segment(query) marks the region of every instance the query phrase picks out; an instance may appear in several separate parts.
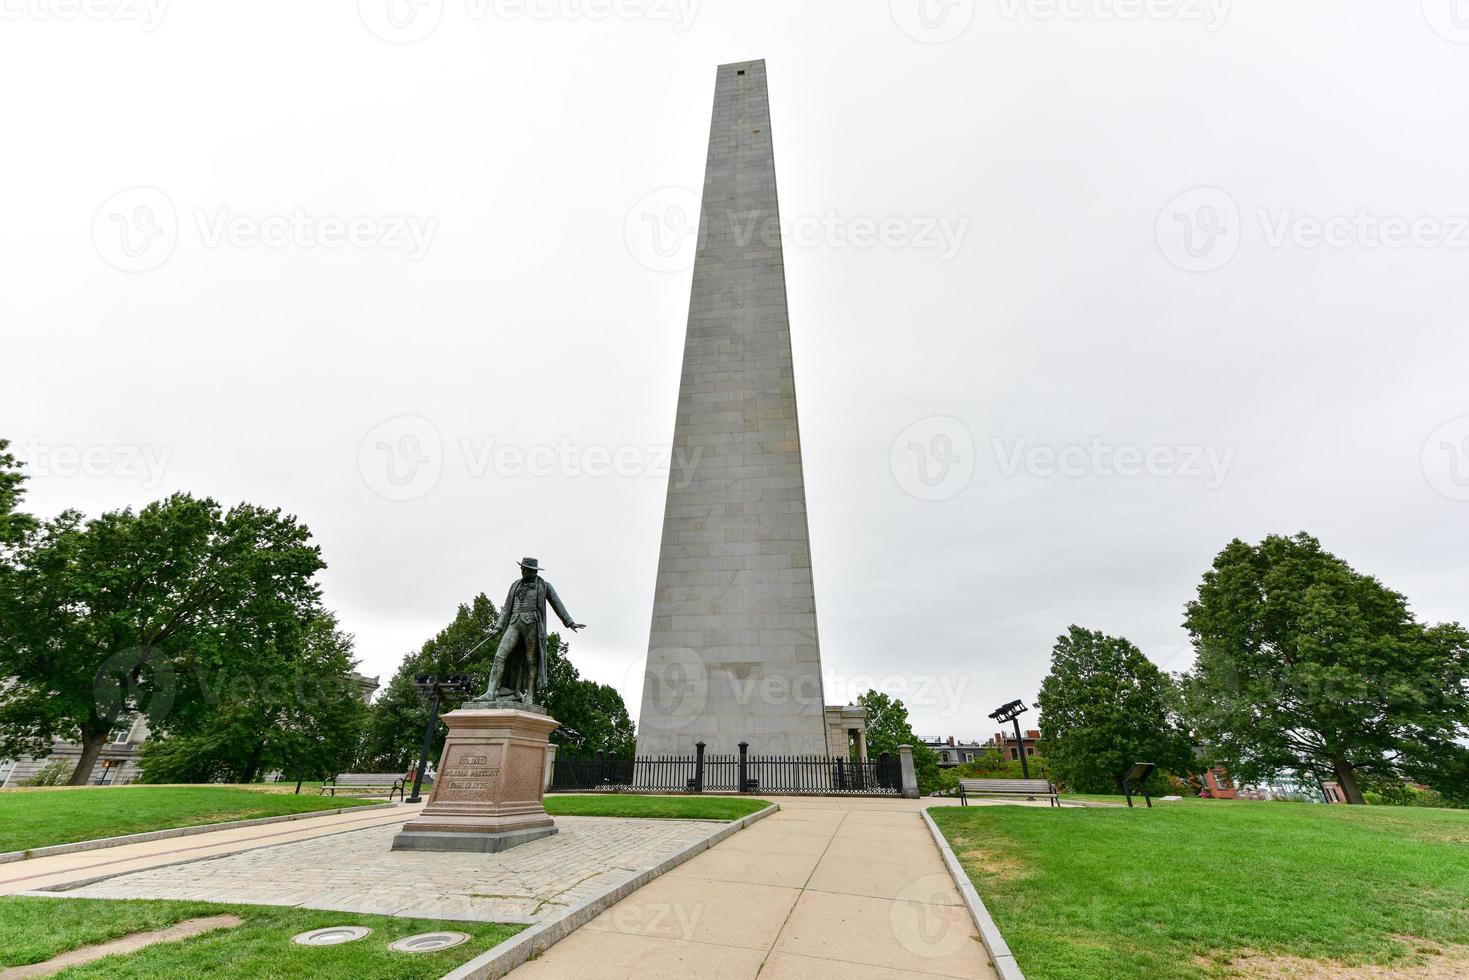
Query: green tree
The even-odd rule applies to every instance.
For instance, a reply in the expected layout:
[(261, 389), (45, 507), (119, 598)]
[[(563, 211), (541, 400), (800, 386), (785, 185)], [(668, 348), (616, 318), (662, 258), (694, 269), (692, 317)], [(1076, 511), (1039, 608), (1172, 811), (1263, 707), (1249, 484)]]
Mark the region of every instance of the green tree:
[[(417, 762), (430, 707), (413, 685), (414, 676), (431, 673), (441, 678), (454, 674), (468, 674), (480, 688), (486, 683), (496, 640), (481, 643), (499, 616), (494, 604), (481, 593), (468, 605), (460, 604), (451, 623), (406, 658), (373, 705), (367, 733), (359, 755), (359, 767), (394, 772)], [(635, 741), (633, 724), (623, 700), (613, 687), (582, 679), (567, 655), (567, 647), (559, 633), (547, 633), (548, 687), (536, 697), (562, 725), (551, 740), (580, 752), (608, 752), (630, 755)], [(429, 759), (440, 757), (446, 730), (441, 724), (435, 732)]]
[(1153, 665), (1130, 641), (1073, 625), (1053, 646), (1051, 669), (1037, 698), (1041, 739), (1036, 750), (1046, 758), (1056, 781), (1075, 792), (1094, 793), (1122, 792), (1125, 772), (1136, 762), (1152, 762), (1165, 772), (1185, 772), (1192, 756), (1189, 744), (1173, 710), (1177, 702), (1173, 679)]
[(551, 716), (561, 722), (561, 728), (552, 736), (552, 740), (579, 754), (606, 753), (626, 757), (634, 755), (636, 741), (634, 725), (620, 693), (613, 687), (582, 678), (567, 654), (569, 650), (559, 634), (551, 633), (547, 638), (549, 684), (542, 701)]
[[(423, 644), (418, 651), (408, 654), (372, 705), (366, 734), (359, 752), (356, 769), (376, 771), (404, 771), (417, 762), (430, 708), (428, 702), (414, 686), (414, 677), (429, 673), (442, 679), (455, 674), (469, 675), (478, 686), (487, 682), (490, 661), (494, 652), (494, 641), (483, 642), (499, 616), (494, 604), (482, 593), (469, 604), (460, 604), (451, 622)], [(429, 759), (437, 760), (441, 753), (445, 731), (441, 723), (435, 733)], [(451, 709), (454, 705), (441, 705), (441, 711)]]
[(16, 544), (36, 525), (33, 518), (17, 510), (24, 495), (25, 476), (18, 461), (8, 450), (10, 444), (8, 440), (0, 439), (0, 555), (4, 554), (3, 550)]
[(172, 733), (144, 742), (141, 781), (156, 783), (201, 782), (253, 782), (266, 772), (279, 771), (289, 779), (319, 779), (348, 769), (359, 744), (368, 709), (358, 687), (351, 681), (353, 637), (337, 629), (334, 617), (324, 612), (309, 624), (298, 647), (273, 649), (271, 663), (255, 658), (256, 673), (204, 680), (211, 710), (194, 713), (192, 725), (174, 725)]
[(186, 730), (214, 708), (198, 680), (223, 676), (264, 676), (280, 651), (293, 649), (318, 611), (319, 593), (313, 576), (324, 565), (306, 527), (282, 512), (243, 504), (224, 513), (215, 501), (179, 494), (140, 509), (110, 512), (90, 521), (70, 510), (31, 533), (17, 551), (7, 601), (7, 625), (0, 639), (0, 675), (11, 679), (0, 692), (0, 756), (45, 755), (56, 738), (80, 742), (81, 754), (70, 784), (84, 786), (115, 723), (137, 711), (148, 715), (151, 730), (165, 736), (172, 725)]
[(1403, 596), (1324, 550), (1316, 539), (1304, 533), (1291, 537), (1269, 535), (1257, 547), (1235, 539), (1216, 557), (1184, 619), (1198, 656), (1186, 684), (1189, 718), (1213, 754), (1238, 780), (1264, 780), (1298, 770), (1337, 781), (1350, 803), (1364, 803), (1359, 775), (1417, 779), (1450, 793), (1461, 787), (1466, 771), (1463, 741), (1469, 730), (1469, 635), (1457, 623), (1427, 627), (1414, 619)]
[(8, 650), (13, 649), (18, 641), (18, 628), (21, 621), (17, 592), (18, 552), (26, 538), (36, 528), (34, 519), (18, 510), (24, 491), (25, 476), (16, 458), (8, 452), (9, 442), (0, 438), (0, 684), (6, 676), (4, 659)]
[(885, 753), (897, 758), (899, 745), (910, 745), (912, 749), (915, 772), (920, 793), (927, 795), (941, 788), (938, 754), (914, 735), (903, 702), (877, 690), (870, 690), (857, 698), (857, 703), (866, 709), (866, 740), (869, 759), (876, 759)]

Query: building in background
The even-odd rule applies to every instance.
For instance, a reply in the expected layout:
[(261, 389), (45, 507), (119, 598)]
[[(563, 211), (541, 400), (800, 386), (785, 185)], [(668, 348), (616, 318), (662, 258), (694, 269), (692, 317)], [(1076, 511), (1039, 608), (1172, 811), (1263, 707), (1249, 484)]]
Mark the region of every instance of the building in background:
[(1026, 757), (1032, 757), (1036, 755), (1036, 745), (1040, 738), (1040, 732), (1036, 730), (1024, 730), (1021, 743), (1017, 743), (1013, 734), (1006, 732), (998, 732), (993, 736), (988, 744), (998, 748), (1003, 758), (1010, 761), (1019, 761), (1023, 750)]
[(1201, 795), (1208, 798), (1221, 799), (1235, 799), (1240, 798), (1239, 792), (1234, 785), (1226, 770), (1222, 767), (1217, 766), (1208, 769), (1196, 776), (1201, 786)]
[(957, 740), (952, 736), (945, 737), (920, 737), (919, 741), (937, 753), (939, 758), (940, 768), (950, 768), (967, 763), (980, 760), (991, 747), (989, 743), (974, 741), (968, 742)]

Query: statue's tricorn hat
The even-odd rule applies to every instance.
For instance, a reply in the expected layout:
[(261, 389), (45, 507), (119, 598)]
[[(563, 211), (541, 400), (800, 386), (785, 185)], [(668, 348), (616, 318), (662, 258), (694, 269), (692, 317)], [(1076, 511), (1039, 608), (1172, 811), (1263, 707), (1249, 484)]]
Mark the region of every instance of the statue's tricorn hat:
[(537, 571), (541, 571), (541, 569), (536, 558), (530, 557), (525, 557), (519, 563), (520, 567)]

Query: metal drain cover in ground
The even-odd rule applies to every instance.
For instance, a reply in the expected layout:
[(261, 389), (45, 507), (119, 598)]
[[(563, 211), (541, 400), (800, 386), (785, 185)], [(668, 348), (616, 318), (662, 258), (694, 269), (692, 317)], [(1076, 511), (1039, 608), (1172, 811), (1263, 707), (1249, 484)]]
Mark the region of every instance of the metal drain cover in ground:
[(457, 946), (469, 941), (472, 936), (461, 932), (445, 931), (420, 934), (404, 938), (390, 945), (390, 949), (401, 952), (424, 953), (437, 951)]
[(295, 943), (308, 946), (334, 946), (362, 939), (371, 933), (371, 929), (363, 927), (342, 926), (340, 927), (331, 927), (304, 932), (293, 937)]

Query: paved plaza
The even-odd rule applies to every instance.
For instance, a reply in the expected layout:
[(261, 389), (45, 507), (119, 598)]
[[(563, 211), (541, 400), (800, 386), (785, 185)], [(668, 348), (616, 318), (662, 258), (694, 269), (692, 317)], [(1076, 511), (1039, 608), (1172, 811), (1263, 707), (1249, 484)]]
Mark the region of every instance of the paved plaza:
[(399, 825), (421, 810), (421, 803), (383, 807), (329, 811), (290, 821), (255, 824), (103, 848), (42, 857), (0, 865), (0, 895), (83, 883), (91, 880), (188, 861), (193, 861), (376, 826)]
[[(573, 977), (845, 978), (995, 977), (973, 922), (920, 815), (923, 808), (958, 804), (953, 798), (772, 797), (781, 808), (643, 886), (512, 974), (518, 980)], [(560, 816), (559, 834), (496, 854), (391, 851), (392, 835), (421, 808), (401, 805), (386, 810), (315, 817), (298, 823), (208, 832), (197, 836), (19, 862), (4, 869), (14, 878), (7, 890), (73, 883), (64, 897), (174, 899), (277, 905), (423, 918), (543, 923), (725, 826), (722, 822)], [(985, 801), (985, 805), (1046, 805), (1042, 803)]]
[(443, 919), (531, 923), (558, 916), (565, 909), (656, 863), (723, 826), (719, 822), (557, 816), (558, 834), (496, 854), (391, 851), (391, 844), (400, 822), (184, 864), (131, 873), (65, 892), (67, 896), (94, 898), (180, 899), (293, 906), (349, 912)]

